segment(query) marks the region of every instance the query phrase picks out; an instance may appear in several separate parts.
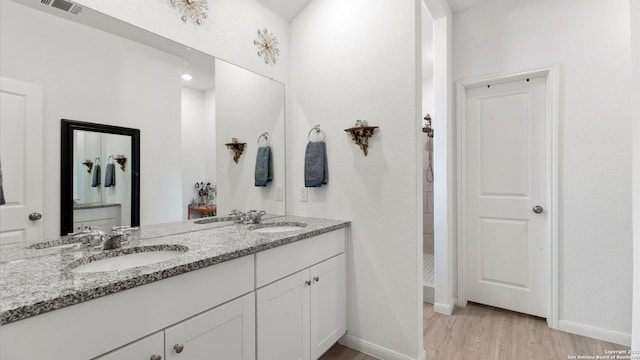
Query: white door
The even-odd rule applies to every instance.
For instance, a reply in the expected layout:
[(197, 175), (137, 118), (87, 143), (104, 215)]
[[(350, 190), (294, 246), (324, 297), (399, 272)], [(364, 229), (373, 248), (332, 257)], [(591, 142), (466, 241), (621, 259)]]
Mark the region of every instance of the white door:
[(242, 297), (208, 311), (165, 330), (165, 360), (195, 360), (214, 359), (237, 360), (255, 360), (255, 293), (250, 293)]
[(311, 315), (311, 359), (317, 359), (336, 343), (346, 330), (345, 263), (345, 257), (343, 253), (337, 256), (322, 262), (310, 268), (312, 285), (311, 286), (310, 303)]
[(306, 269), (257, 290), (257, 360), (310, 360), (309, 334), (310, 328), (310, 314), (309, 305), (310, 287), (309, 270)]
[(42, 136), (42, 88), (36, 85), (1, 77), (0, 82), (0, 163), (2, 174), (2, 186), (6, 202), (5, 206), (0, 204), (0, 245), (15, 243), (31, 243), (40, 240), (42, 236), (42, 220), (29, 220), (30, 213), (42, 214), (43, 183), (42, 178), (43, 159)]
[(164, 333), (161, 331), (142, 339), (95, 359), (96, 360), (160, 360), (164, 358)]
[(546, 157), (546, 76), (467, 89), (466, 118), (462, 125), (465, 139), (463, 186), (465, 186), (463, 235), (464, 241), (464, 287), (467, 300), (534, 315), (546, 317), (545, 255), (547, 218)]

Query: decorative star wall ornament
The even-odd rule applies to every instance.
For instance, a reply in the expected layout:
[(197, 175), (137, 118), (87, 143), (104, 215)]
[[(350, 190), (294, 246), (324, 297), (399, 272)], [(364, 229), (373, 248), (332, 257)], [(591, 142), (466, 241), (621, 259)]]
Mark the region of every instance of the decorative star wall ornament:
[(264, 62), (267, 64), (275, 65), (278, 59), (279, 54), (278, 43), (277, 38), (270, 32), (265, 28), (262, 30), (257, 30), (258, 38), (254, 40), (254, 44), (259, 48), (257, 53), (259, 57), (264, 57)]
[(185, 23), (189, 17), (200, 26), (204, 20), (208, 18), (207, 10), (208, 10), (207, 0), (171, 0), (171, 4), (181, 10), (182, 10), (182, 14), (181, 18)]

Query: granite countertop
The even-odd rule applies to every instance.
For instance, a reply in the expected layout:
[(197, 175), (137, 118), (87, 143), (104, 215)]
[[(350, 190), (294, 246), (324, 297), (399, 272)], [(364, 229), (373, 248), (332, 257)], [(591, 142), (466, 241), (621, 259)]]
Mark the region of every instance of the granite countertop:
[(250, 230), (253, 225), (235, 224), (224, 218), (205, 224), (194, 224), (199, 219), (184, 222), (146, 226), (141, 227), (139, 237), (115, 252), (150, 251), (167, 248), (188, 248), (187, 252), (163, 262), (124, 270), (92, 273), (75, 273), (70, 271), (71, 267), (88, 262), (89, 257), (102, 257), (109, 252), (80, 250), (75, 246), (53, 247), (42, 249), (22, 248), (7, 252), (3, 249), (0, 259), (0, 325), (9, 323), (54, 310), (121, 291), (265, 250), (349, 226), (349, 221), (289, 216), (273, 217), (263, 220), (262, 224), (289, 223), (299, 223), (307, 225), (295, 231), (275, 233), (258, 233)]
[(117, 207), (121, 206), (121, 204), (115, 203), (106, 204), (104, 203), (82, 203), (78, 204), (74, 204), (73, 209), (74, 210), (92, 209), (96, 208)]

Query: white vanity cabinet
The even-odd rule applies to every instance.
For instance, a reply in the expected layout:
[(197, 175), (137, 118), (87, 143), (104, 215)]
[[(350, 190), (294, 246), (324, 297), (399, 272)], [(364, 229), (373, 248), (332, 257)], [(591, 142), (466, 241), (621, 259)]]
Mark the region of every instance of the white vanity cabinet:
[(255, 296), (253, 292), (242, 297), (168, 328), (164, 331), (165, 359), (170, 360), (190, 360), (213, 359), (244, 360), (255, 360)]
[(255, 293), (251, 293), (210, 310), (121, 348), (99, 357), (94, 360), (190, 360), (213, 359), (238, 360), (255, 360)]
[(159, 332), (137, 341), (103, 356), (98, 357), (94, 360), (160, 360), (164, 359), (164, 332)]
[(91, 227), (97, 227), (104, 231), (110, 231), (115, 226), (121, 226), (121, 204), (109, 204), (107, 205), (102, 205), (98, 207), (80, 208), (73, 209), (74, 231), (79, 231)]
[[(193, 271), (51, 311), (0, 326), (0, 360), (14, 360), (47, 358), (71, 360), (195, 360), (210, 359), (239, 360), (316, 360), (346, 332), (345, 228), (333, 231)], [(70, 275), (81, 285), (85, 278), (81, 275)]]
[[(257, 290), (257, 360), (313, 360), (318, 358), (332, 346), (346, 332), (346, 285), (344, 243), (344, 231), (335, 231), (307, 240), (287, 245), (257, 254), (256, 259), (257, 278), (259, 283), (279, 279)], [(307, 266), (303, 269), (280, 279), (281, 274)]]

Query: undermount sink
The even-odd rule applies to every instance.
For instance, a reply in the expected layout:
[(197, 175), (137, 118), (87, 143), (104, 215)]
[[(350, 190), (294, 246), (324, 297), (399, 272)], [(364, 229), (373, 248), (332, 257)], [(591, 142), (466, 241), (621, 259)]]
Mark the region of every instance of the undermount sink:
[(249, 227), (250, 231), (258, 233), (274, 233), (287, 232), (300, 230), (308, 225), (303, 223), (293, 222), (281, 222), (279, 223), (268, 223), (260, 224)]
[(71, 272), (78, 273), (88, 273), (124, 270), (137, 267), (154, 264), (174, 258), (183, 254), (189, 249), (185, 246), (177, 245), (162, 245), (155, 246), (131, 248), (123, 249), (116, 252), (106, 252), (81, 260), (80, 263), (71, 265)]

